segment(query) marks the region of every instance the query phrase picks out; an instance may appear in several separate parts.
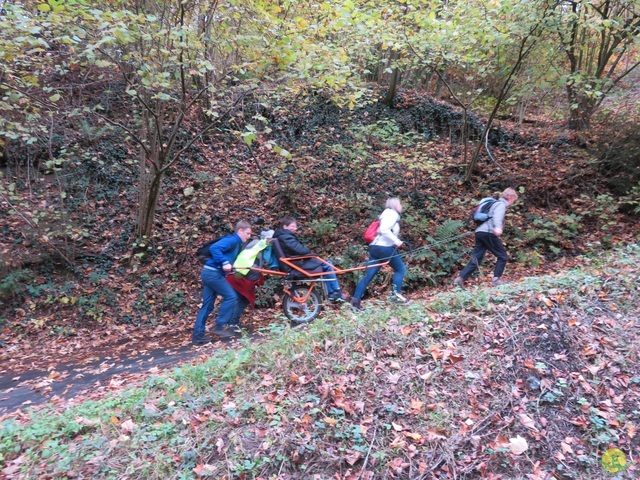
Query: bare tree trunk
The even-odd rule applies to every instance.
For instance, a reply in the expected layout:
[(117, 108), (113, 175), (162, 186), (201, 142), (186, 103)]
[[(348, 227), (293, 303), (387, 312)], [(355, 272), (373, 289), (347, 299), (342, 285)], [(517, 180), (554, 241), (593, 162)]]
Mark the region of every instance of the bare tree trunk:
[(587, 131), (590, 127), (590, 121), (596, 107), (595, 101), (588, 98), (578, 92), (570, 86), (567, 86), (567, 94), (570, 104), (570, 111), (568, 123), (568, 127), (573, 130), (582, 131)]
[[(393, 105), (399, 80), (399, 69), (397, 66), (393, 68), (393, 70), (390, 82), (389, 89), (383, 101), (384, 104), (391, 108), (393, 107)], [(390, 59), (389, 63), (393, 65), (393, 62), (399, 58), (399, 53), (395, 50), (393, 50), (390, 55)]]
[(155, 214), (161, 189), (163, 176), (164, 176), (163, 171), (158, 171), (148, 175), (149, 182), (146, 187), (147, 195), (144, 202), (140, 204), (140, 209), (138, 227), (138, 237), (141, 238), (150, 236), (153, 229)]

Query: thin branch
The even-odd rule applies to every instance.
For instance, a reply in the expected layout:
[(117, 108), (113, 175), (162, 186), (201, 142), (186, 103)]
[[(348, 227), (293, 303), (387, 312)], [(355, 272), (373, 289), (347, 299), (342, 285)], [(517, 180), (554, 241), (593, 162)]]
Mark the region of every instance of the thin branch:
[(360, 473), (358, 477), (358, 480), (361, 478), (365, 471), (371, 451), (373, 447), (376, 438), (377, 426), (378, 426), (376, 423), (372, 436), (372, 440), (370, 443), (368, 451), (361, 468)]
[(52, 110), (56, 110), (59, 108), (54, 104), (46, 103), (37, 97), (22, 89), (16, 86), (12, 86), (5, 82), (1, 82), (0, 85), (5, 87), (9, 89), (12, 89), (30, 98), (35, 101), (35, 102)]
[(236, 105), (242, 101), (246, 95), (255, 90), (256, 89), (251, 89), (246, 91), (234, 102), (232, 106), (228, 108), (226, 112), (209, 125), (196, 134), (186, 145), (173, 155), (171, 160), (161, 169), (164, 171), (171, 167), (179, 158), (183, 152), (189, 148), (197, 141), (206, 133), (218, 125), (232, 112)]
[(94, 111), (93, 114), (97, 116), (113, 126), (117, 127), (122, 129), (130, 135), (134, 141), (140, 145), (148, 156), (150, 153), (148, 149), (144, 143), (137, 134), (136, 134), (130, 129), (124, 125), (116, 121), (114, 121), (107, 117), (99, 113)]

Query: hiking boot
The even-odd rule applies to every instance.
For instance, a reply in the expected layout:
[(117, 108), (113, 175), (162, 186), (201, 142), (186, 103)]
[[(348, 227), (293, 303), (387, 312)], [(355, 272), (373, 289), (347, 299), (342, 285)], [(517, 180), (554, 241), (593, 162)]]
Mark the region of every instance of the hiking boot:
[(240, 324), (233, 324), (228, 326), (228, 329), (232, 332), (237, 335), (240, 335), (247, 330), (245, 326)]
[(349, 296), (346, 294), (341, 292), (341, 290), (337, 290), (328, 294), (328, 299), (333, 302), (344, 301), (349, 301)]
[(500, 279), (502, 278), (496, 277), (495, 276), (492, 280), (492, 287), (496, 287), (502, 285), (506, 285), (509, 283)]
[(410, 304), (412, 302), (404, 296), (399, 293), (395, 292), (391, 295), (391, 301), (397, 304), (406, 305)]
[(363, 311), (363, 309), (361, 305), (361, 300), (359, 299), (352, 298), (350, 302), (350, 305), (353, 310), (359, 311)]
[(193, 338), (191, 343), (195, 346), (199, 346), (207, 344), (212, 342), (212, 338), (205, 336), (199, 336), (201, 337)]
[(228, 325), (223, 325), (225, 326), (216, 326), (216, 328), (215, 329), (211, 331), (211, 334), (215, 335), (221, 338), (231, 338), (236, 336), (237, 335), (234, 328), (233, 327)]
[(453, 280), (453, 284), (456, 286), (457, 286), (462, 289), (465, 289), (465, 281), (462, 277), (458, 276)]

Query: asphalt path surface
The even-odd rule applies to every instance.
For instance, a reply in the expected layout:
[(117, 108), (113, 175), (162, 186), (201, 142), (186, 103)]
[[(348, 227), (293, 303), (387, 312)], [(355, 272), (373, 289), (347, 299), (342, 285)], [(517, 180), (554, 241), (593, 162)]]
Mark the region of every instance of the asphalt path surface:
[[(0, 417), (30, 408), (50, 404), (54, 407), (68, 405), (102, 397), (111, 391), (116, 391), (133, 384), (135, 380), (156, 374), (191, 361), (201, 356), (209, 356), (217, 348), (232, 347), (237, 344), (232, 339), (198, 347), (194, 347), (189, 344), (171, 348), (160, 348), (141, 353), (133, 357), (121, 356), (105, 356), (90, 363), (78, 364), (61, 364), (50, 370), (34, 370), (16, 374), (7, 374), (0, 376)], [(250, 337), (252, 341), (257, 340), (262, 335), (251, 332)]]

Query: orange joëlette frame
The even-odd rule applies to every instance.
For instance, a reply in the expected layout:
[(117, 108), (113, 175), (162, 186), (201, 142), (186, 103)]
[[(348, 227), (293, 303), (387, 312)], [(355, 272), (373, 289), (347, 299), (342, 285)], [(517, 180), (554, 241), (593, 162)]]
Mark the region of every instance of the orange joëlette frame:
[[(310, 278), (316, 278), (325, 276), (332, 273), (339, 275), (349, 272), (363, 270), (367, 268), (379, 266), (384, 266), (389, 264), (389, 260), (377, 264), (360, 266), (347, 269), (340, 269), (321, 258), (314, 255), (307, 256), (302, 256), (282, 258), (278, 260), (292, 269)], [(292, 262), (307, 259), (315, 259), (326, 265), (330, 265), (334, 270), (334, 272), (328, 272), (310, 273)], [(281, 276), (288, 276), (289, 273), (274, 270), (251, 267), (250, 270), (272, 275)]]

